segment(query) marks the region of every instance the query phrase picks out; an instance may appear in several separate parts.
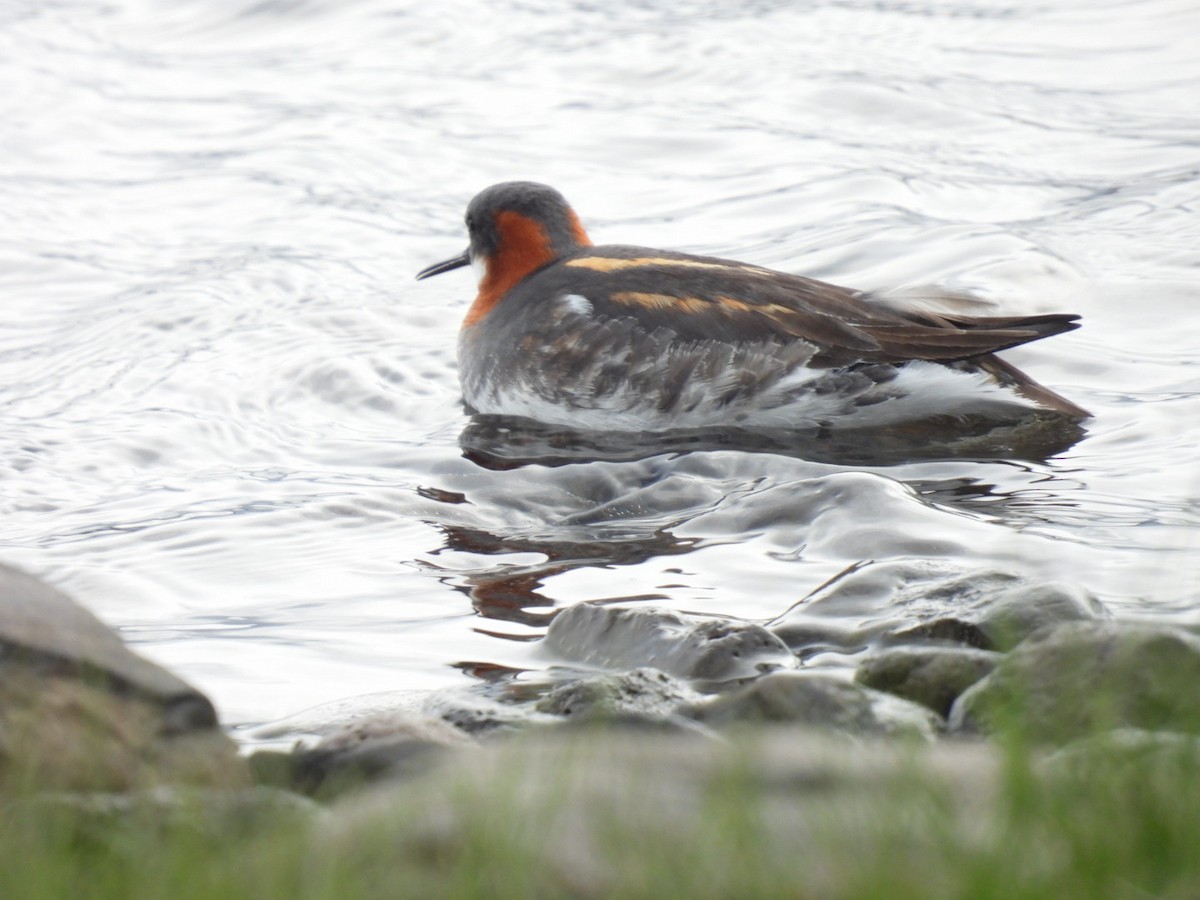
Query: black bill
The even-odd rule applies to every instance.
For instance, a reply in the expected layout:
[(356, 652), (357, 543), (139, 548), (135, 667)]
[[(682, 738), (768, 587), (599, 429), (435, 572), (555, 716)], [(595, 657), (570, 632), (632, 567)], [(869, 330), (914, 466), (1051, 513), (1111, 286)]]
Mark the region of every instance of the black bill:
[(469, 249), (458, 256), (434, 264), (427, 267), (419, 272), (415, 277), (419, 280), (459, 268), (470, 264)]

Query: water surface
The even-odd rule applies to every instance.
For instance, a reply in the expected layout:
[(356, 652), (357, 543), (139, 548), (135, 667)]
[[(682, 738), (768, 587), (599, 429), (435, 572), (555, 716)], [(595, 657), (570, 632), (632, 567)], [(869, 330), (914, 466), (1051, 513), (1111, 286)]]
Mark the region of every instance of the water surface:
[[(0, 10), (0, 297), (0, 556), (71, 592), (147, 653), (210, 692), (230, 724), (264, 721), (340, 696), (458, 684), (487, 666), (544, 667), (536, 641), (552, 609), (583, 600), (626, 600), (751, 619), (771, 619), (849, 565), (906, 557), (946, 559), (1083, 582), (1119, 616), (1200, 625), (1200, 327), (1199, 323), (1200, 69), (1194, 46), (1200, 8), (1181, 0), (1004, 2), (606, 3), (443, 2), (17, 2)], [(726, 255), (867, 289), (926, 282), (975, 291), (1013, 311), (1083, 313), (1085, 328), (1005, 355), (1095, 414), (1082, 440), (1044, 460), (999, 454), (871, 465), (818, 455), (679, 448), (641, 458), (487, 468), (470, 455), (454, 369), (454, 333), (474, 290), (466, 271), (418, 284), (414, 272), (463, 248), (463, 206), (481, 186), (518, 177), (553, 183), (573, 201), (595, 239)]]

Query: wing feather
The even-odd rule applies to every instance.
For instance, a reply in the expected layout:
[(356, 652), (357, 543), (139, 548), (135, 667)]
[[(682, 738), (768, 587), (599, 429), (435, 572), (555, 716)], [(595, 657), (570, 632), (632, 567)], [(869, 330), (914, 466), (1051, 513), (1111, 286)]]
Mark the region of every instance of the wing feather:
[(867, 294), (820, 281), (727, 260), (632, 247), (587, 247), (565, 265), (546, 270), (545, 277), (563, 284), (538, 284), (542, 297), (547, 289), (588, 296), (597, 319), (633, 319), (648, 331), (666, 329), (685, 342), (752, 343), (806, 341), (817, 348), (812, 365), (838, 366), (860, 361), (897, 363), (913, 359), (951, 361), (981, 356), (1076, 328), (1078, 316), (1067, 314), (1024, 316), (973, 316), (917, 308), (907, 309), (900, 303), (875, 301)]

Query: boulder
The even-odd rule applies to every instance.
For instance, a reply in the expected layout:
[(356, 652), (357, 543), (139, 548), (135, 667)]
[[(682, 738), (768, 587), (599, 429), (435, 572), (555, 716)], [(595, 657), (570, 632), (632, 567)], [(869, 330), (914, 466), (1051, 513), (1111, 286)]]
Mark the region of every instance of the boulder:
[(129, 651), (113, 631), (61, 592), (19, 571), (0, 565), (0, 787), (18, 789), (124, 790), (168, 783), (232, 786), (248, 782), (248, 773), (231, 740), (219, 729), (213, 705), (203, 694), (163, 668)]
[(687, 713), (704, 724), (715, 726), (742, 724), (783, 723), (813, 726), (849, 735), (915, 735), (930, 740), (941, 727), (940, 718), (925, 707), (862, 686), (838, 677), (822, 673), (781, 672), (768, 675), (727, 694), (689, 708)]
[(1200, 734), (1200, 638), (1178, 629), (1106, 622), (1074, 622), (1044, 628), (1007, 655), (989, 676), (965, 692), (953, 705), (950, 722), (952, 729), (995, 731), (1012, 727), (1038, 740), (1060, 742), (1121, 728)]
[(814, 592), (767, 626), (796, 652), (830, 649), (859, 649), (872, 643), (899, 643), (941, 641), (989, 650), (1008, 650), (1041, 627), (1057, 622), (1102, 620), (1108, 614), (1098, 600), (1078, 585), (1043, 580), (996, 569), (967, 570), (955, 564), (937, 560), (899, 559), (854, 567)]
[(510, 692), (508, 682), (422, 690), (377, 692), (334, 700), (258, 726), (243, 733), (243, 738), (262, 748), (289, 748), (298, 743), (308, 747), (337, 736), (376, 728), (378, 723), (434, 718), (468, 736), (480, 738), (511, 734), (533, 725), (557, 722), (559, 717), (539, 712), (523, 693), (536, 696), (553, 687), (561, 679), (550, 676), (544, 684), (522, 682), (520, 691)]
[(1003, 656), (998, 653), (967, 647), (923, 646), (900, 646), (881, 650), (869, 656), (860, 663), (855, 674), (855, 680), (861, 684), (926, 706), (944, 717), (948, 715), (954, 701), (961, 693), (991, 672)]
[(379, 781), (401, 779), (423, 774), (444, 758), (449, 750), (472, 746), (476, 743), (463, 732), (439, 718), (397, 711), (380, 714), (332, 733), (311, 748), (299, 744), (289, 755), (263, 750), (251, 756), (251, 765), (261, 781), (325, 799)]
[(795, 657), (778, 637), (756, 624), (736, 620), (685, 616), (672, 610), (654, 607), (621, 608), (584, 602), (561, 610), (555, 617), (542, 644), (544, 651), (571, 663), (618, 670), (651, 667), (677, 677), (719, 682), (752, 677), (777, 669), (795, 666)]
[(537, 702), (536, 707), (539, 711), (576, 719), (626, 717), (667, 720), (683, 705), (697, 701), (700, 695), (676, 679), (656, 669), (642, 668), (628, 672), (587, 676), (560, 684), (553, 688)]

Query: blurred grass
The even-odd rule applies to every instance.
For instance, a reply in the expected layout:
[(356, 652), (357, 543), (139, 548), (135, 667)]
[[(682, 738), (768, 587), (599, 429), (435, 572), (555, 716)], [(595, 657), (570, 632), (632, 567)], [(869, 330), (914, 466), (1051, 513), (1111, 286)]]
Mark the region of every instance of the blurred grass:
[[(874, 746), (887, 777), (831, 777), (828, 770), (761, 766), (751, 735), (720, 751), (718, 766), (695, 767), (695, 758), (672, 762), (673, 744), (652, 747), (661, 765), (596, 772), (597, 761), (610, 752), (590, 736), (574, 736), (553, 769), (519, 745), (481, 780), (442, 774), (406, 786), (377, 788), (326, 814), (278, 807), (269, 815), (255, 814), (253, 804), (213, 813), (212, 794), (199, 793), (163, 808), (163, 795), (115, 814), (78, 801), (7, 795), (0, 810), (0, 896), (9, 900), (64, 898), (284, 898), (654, 896), (720, 897), (1063, 898), (1200, 897), (1200, 751), (1191, 739), (1126, 732), (1047, 754), (1013, 740), (1004, 745), (991, 772), (941, 771), (918, 764), (925, 750), (907, 745)], [(585, 767), (610, 804), (574, 792), (574, 767)], [(700, 790), (673, 799), (674, 779)]]

